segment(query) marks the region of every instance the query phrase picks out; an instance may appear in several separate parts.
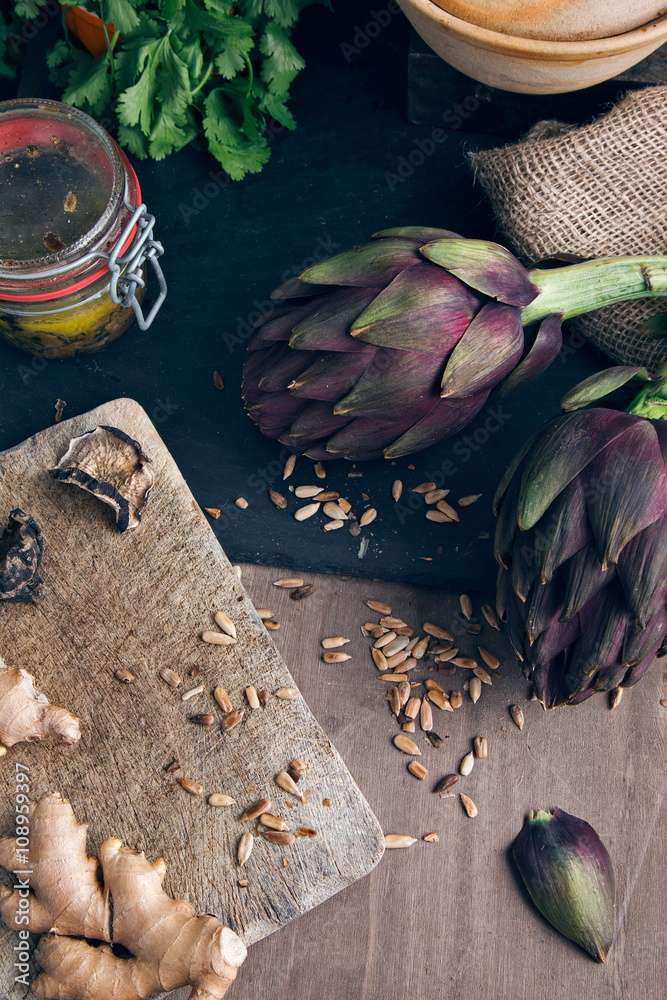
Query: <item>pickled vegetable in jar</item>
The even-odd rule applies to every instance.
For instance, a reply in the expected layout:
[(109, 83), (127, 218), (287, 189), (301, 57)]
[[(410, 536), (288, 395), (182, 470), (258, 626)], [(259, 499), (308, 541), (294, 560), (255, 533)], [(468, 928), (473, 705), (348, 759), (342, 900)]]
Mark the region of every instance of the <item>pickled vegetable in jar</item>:
[[(154, 219), (143, 206), (137, 176), (121, 149), (93, 119), (76, 108), (51, 101), (32, 99), (19, 99), (0, 103), (0, 335), (19, 348), (53, 358), (95, 351), (122, 334), (135, 319), (142, 330), (149, 327), (166, 296), (166, 285), (158, 260), (164, 249), (153, 237)], [(150, 268), (158, 290), (148, 316), (141, 309), (146, 287), (146, 274)]]

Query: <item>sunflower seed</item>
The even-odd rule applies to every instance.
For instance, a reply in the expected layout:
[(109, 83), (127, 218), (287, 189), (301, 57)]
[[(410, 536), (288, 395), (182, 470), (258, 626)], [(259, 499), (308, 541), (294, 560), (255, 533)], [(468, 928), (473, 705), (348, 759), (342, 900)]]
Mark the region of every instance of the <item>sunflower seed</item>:
[(208, 799), (208, 804), (214, 806), (228, 806), (236, 803), (236, 799), (228, 795), (221, 793), (212, 793)]
[(283, 700), (295, 700), (300, 697), (300, 693), (295, 687), (282, 687), (273, 692), (275, 696)]
[(420, 724), (423, 731), (427, 732), (433, 729), (432, 712), (429, 701), (425, 698), (421, 701), (420, 712)]
[(436, 488), (436, 484), (433, 482), (425, 482), (412, 489), (412, 493), (413, 492), (420, 494), (425, 494), (430, 492)]
[(296, 455), (292, 454), (288, 458), (285, 463), (282, 477), (284, 481), (291, 475), (294, 470), (296, 462)]
[[(402, 707), (406, 706), (410, 698), (411, 687), (408, 681), (406, 680), (399, 683), (397, 689), (399, 697), (400, 705)], [(407, 711), (406, 716), (407, 718)]]
[(208, 630), (202, 633), (201, 639), (210, 644), (225, 646), (229, 646), (235, 644), (237, 640), (230, 635)]
[(425, 632), (429, 635), (439, 639), (452, 641), (452, 637), (446, 630), (430, 622), (425, 622), (422, 627), (424, 632)]
[(260, 619), (265, 620), (269, 619), (274, 618), (274, 612), (268, 609), (262, 608), (256, 608), (256, 612), (260, 618)]
[(229, 696), (224, 688), (218, 686), (214, 689), (213, 694), (215, 699), (223, 711), (227, 713), (231, 712), (233, 708), (233, 705)]
[(194, 714), (196, 715), (189, 716), (189, 720), (194, 723), (206, 727), (213, 725), (215, 721), (214, 715), (207, 713)]
[(660, 699), (660, 701), (659, 702), (662, 707), (667, 708), (667, 699)]
[(321, 644), (323, 648), (328, 649), (334, 649), (347, 644), (350, 640), (344, 637), (339, 636), (337, 637), (329, 637), (321, 640)]
[(437, 832), (432, 832), (423, 836), (423, 841), (430, 843), (435, 843), (439, 842), (439, 838)]
[(370, 507), (360, 516), (359, 523), (361, 527), (367, 526), (369, 524), (374, 521), (377, 516), (377, 509)]
[(415, 638), (411, 638), (411, 639), (407, 646), (405, 647), (405, 651), (414, 655), (413, 652), (414, 649), (420, 640), (418, 636), (413, 637)]
[(222, 730), (225, 734), (229, 732), (241, 722), (245, 713), (243, 709), (236, 710), (229, 714), (223, 721), (221, 725)]
[(473, 659), (465, 657), (449, 657), (452, 663), (461, 668), (473, 670), (477, 668), (477, 662)]
[(379, 679), (385, 681), (394, 682), (407, 681), (408, 675), (405, 673), (392, 672), (394, 673), (387, 673), (379, 675)]
[(408, 644), (409, 638), (405, 636), (395, 636), (390, 642), (383, 647), (383, 652), (388, 659), (397, 653), (402, 652)]
[(338, 504), (345, 514), (350, 514), (351, 509), (351, 505), (349, 501), (345, 498), (341, 498)]
[(429, 641), (428, 636), (426, 636), (416, 642), (412, 650), (412, 655), (417, 659), (421, 659), (427, 650)]
[(203, 786), (199, 783), (193, 780), (184, 777), (176, 779), (183, 789), (195, 797), (203, 794)]
[(478, 635), (482, 632), (482, 628), (481, 624), (469, 623), (467, 627), (467, 631), (469, 634)]
[(318, 492), (314, 498), (317, 502), (325, 502), (339, 499), (340, 494), (336, 491), (331, 490), (329, 491), (324, 491)]
[(405, 713), (408, 718), (414, 720), (419, 713), (422, 699), (414, 697), (410, 697), (405, 706)]
[(392, 669), (403, 665), (405, 661), (409, 658), (409, 654), (408, 654), (403, 650), (388, 657), (387, 658), (387, 665)]
[(429, 690), (427, 696), (430, 701), (442, 710), (448, 711), (452, 711), (452, 707), (449, 700), (446, 695), (439, 690)]
[(250, 685), (245, 690), (246, 697), (251, 708), (256, 709), (260, 707), (260, 704), (257, 690), (254, 686)]
[(285, 771), (281, 769), (276, 776), (275, 781), (283, 790), (287, 791), (303, 800), (304, 795), (292, 777)]
[(416, 761), (411, 761), (408, 765), (408, 770), (416, 777), (420, 780), (424, 780), (428, 772), (426, 767), (422, 764)]
[(244, 497), (240, 497), (235, 500), (235, 505), (242, 509), (246, 509), (248, 506), (248, 501)]
[(315, 592), (316, 588), (312, 583), (298, 587), (291, 591), (289, 595), (290, 599), (297, 600), (303, 599)]
[(434, 680), (429, 678), (424, 682), (427, 690), (435, 690), (439, 691), (443, 696), (446, 693), (439, 683)]
[(500, 664), (499, 660), (495, 655), (489, 651), (481, 647), (477, 647), (481, 657), (488, 666), (493, 669), (497, 669)]
[(287, 831), (287, 824), (280, 818), (266, 812), (261, 814), (259, 818), (260, 823), (276, 831)]
[(264, 623), (265, 628), (270, 631), (276, 630), (280, 630), (280, 623), (274, 620), (265, 620)]
[(392, 496), (395, 502), (398, 502), (402, 494), (403, 486), (402, 481), (396, 480), (392, 483), (391, 492)]
[(295, 487), (294, 493), (297, 498), (308, 498), (316, 496), (317, 494), (321, 492), (321, 487), (317, 486), (303, 485)]
[(462, 793), (460, 793), (461, 802), (469, 818), (473, 818), (477, 816), (478, 812), (477, 808), (473, 800), (466, 795)]
[(437, 503), (449, 494), (450, 490), (446, 489), (437, 489), (427, 492), (424, 496), (425, 502), (430, 505)]
[(202, 684), (183, 693), (181, 697), (182, 701), (186, 701), (204, 692), (204, 687)]
[(475, 755), (478, 758), (486, 758), (488, 754), (488, 747), (486, 737), (475, 737), (473, 742)]
[(381, 649), (385, 646), (392, 642), (392, 641), (398, 637), (394, 631), (389, 631), (382, 634), (376, 641), (373, 645), (374, 649)]
[(460, 764), (459, 770), (461, 775), (468, 776), (471, 772), (473, 768), (474, 764), (474, 756), (472, 752), (468, 752), (463, 758)]
[(413, 733), (416, 731), (415, 723), (412, 719), (407, 722), (403, 723), (402, 728), (404, 732)]
[(204, 509), (206, 513), (210, 515), (212, 518), (217, 519), (220, 517), (221, 512), (219, 508), (205, 507)]
[(492, 686), (492, 679), (489, 673), (481, 667), (477, 666), (473, 668), (474, 675), (483, 683)]
[(404, 848), (409, 847), (417, 841), (417, 838), (414, 838), (408, 835), (385, 835), (384, 840), (385, 848), (389, 849)]
[(340, 519), (336, 519), (326, 522), (323, 526), (323, 531), (331, 531), (339, 529), (344, 526), (344, 522)]
[(524, 714), (520, 705), (514, 704), (509, 709), (511, 716), (513, 720), (519, 729), (522, 730), (524, 725)]
[(460, 691), (455, 690), (450, 693), (450, 703), (452, 708), (455, 709), (461, 707), (462, 703), (462, 695)]
[(454, 660), (459, 652), (459, 647), (449, 647), (451, 648), (435, 656), (436, 663), (446, 663)]
[(439, 797), (451, 797), (455, 794), (452, 790), (455, 785), (459, 780), (459, 776), (453, 773), (444, 776), (436, 785), (433, 789), (433, 793), (441, 796)]
[(320, 503), (312, 503), (297, 509), (294, 513), (294, 518), (299, 521), (302, 521), (311, 517), (320, 509)]
[(380, 670), (384, 671), (388, 670), (386, 658), (380, 649), (373, 648), (371, 650), (371, 654), (375, 664)]
[(492, 607), (488, 604), (484, 604), (482, 607), (482, 613), (490, 626), (500, 631), (501, 625), (500, 620)]
[(326, 476), (325, 468), (322, 462), (317, 462), (314, 466), (314, 472), (317, 478), (324, 479)]
[(323, 654), (323, 661), (327, 663), (333, 663), (344, 662), (351, 659), (351, 655), (345, 653), (328, 651)]
[(440, 500), (437, 504), (437, 510), (448, 518), (452, 521), (457, 522), (461, 521), (459, 515), (455, 508), (451, 506), (446, 500)]
[(306, 827), (302, 826), (298, 826), (296, 836), (299, 837), (307, 836), (312, 838), (317, 836), (317, 831), (313, 828)]
[(237, 634), (236, 629), (230, 618), (222, 611), (218, 611), (214, 617), (215, 622), (222, 631), (236, 640)]
[(478, 701), (481, 695), (481, 680), (477, 676), (473, 676), (469, 683), (469, 695), (474, 704)]
[(412, 657), (408, 657), (400, 666), (401, 672), (406, 672), (417, 667), (418, 661)]
[(384, 616), (391, 615), (392, 608), (385, 603), (372, 599), (367, 599), (363, 603), (372, 610)]
[(421, 755), (421, 752), (416, 743), (403, 734), (398, 734), (393, 739), (394, 744), (398, 749), (407, 754), (417, 755)]
[(269, 494), (271, 500), (278, 509), (286, 509), (287, 505), (287, 499), (281, 494), (277, 491), (270, 489)]
[(426, 519), (438, 523), (451, 523), (452, 519), (442, 512), (438, 510), (428, 510), (425, 515)]
[(431, 746), (437, 749), (441, 749), (444, 745), (444, 740), (437, 734), (432, 731), (427, 731), (425, 735)]
[(348, 517), (347, 513), (343, 510), (339, 504), (329, 501), (324, 504), (323, 509), (323, 513), (330, 518), (346, 521)]
[(260, 703), (261, 707), (265, 708), (267, 705), (270, 697), (270, 693), (266, 690), (260, 690), (258, 693), (258, 699)]
[(475, 503), (483, 494), (474, 494), (472, 495), (468, 495), (463, 497), (458, 500), (458, 505), (461, 507), (466, 507), (471, 505)]
[(473, 614), (473, 609), (472, 602), (470, 598), (467, 594), (460, 594), (460, 605), (461, 611), (466, 618), (466, 619), (470, 620)]
[(612, 710), (617, 707), (621, 700), (623, 692), (623, 689), (620, 687), (616, 687), (610, 691), (609, 696), (609, 706)]
[(120, 668), (115, 671), (114, 676), (121, 682), (126, 684), (130, 684), (134, 682), (136, 678), (128, 669)]
[(399, 692), (397, 687), (393, 687), (389, 689), (388, 698), (390, 708), (393, 714), (397, 716), (400, 711), (402, 706)]
[(296, 836), (292, 832), (272, 830), (271, 829), (262, 831), (262, 836), (267, 840), (272, 843), (288, 846), (293, 844), (296, 840)]
[(254, 844), (254, 838), (252, 834), (248, 832), (245, 832), (240, 839), (237, 850), (237, 858), (239, 866), (243, 866), (247, 862), (252, 852)]

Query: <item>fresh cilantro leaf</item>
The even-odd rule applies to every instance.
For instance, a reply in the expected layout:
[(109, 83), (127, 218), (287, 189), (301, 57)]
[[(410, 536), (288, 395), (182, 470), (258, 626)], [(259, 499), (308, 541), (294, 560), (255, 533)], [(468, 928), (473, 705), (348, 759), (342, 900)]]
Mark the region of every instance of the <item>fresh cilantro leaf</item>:
[(117, 136), (119, 143), (139, 159), (147, 158), (148, 152), (146, 140), (141, 130), (137, 127), (129, 127), (124, 125), (120, 125), (117, 132)]
[(167, 36), (159, 51), (161, 58), (159, 66), (159, 78), (158, 99), (165, 113), (177, 120), (184, 118), (192, 98), (188, 68), (185, 62), (177, 55), (172, 46), (170, 36)]
[(196, 134), (195, 130), (180, 127), (166, 111), (162, 109), (150, 134), (148, 151), (150, 156), (156, 160), (162, 159), (167, 155), (184, 147)]
[(16, 14), (20, 17), (29, 19), (33, 19), (37, 17), (46, 0), (14, 0), (14, 9)]
[(178, 11), (182, 9), (185, 6), (186, 0), (161, 0), (161, 9), (163, 17), (168, 21), (171, 21)]
[(139, 18), (131, 3), (126, 0), (103, 0), (103, 7), (105, 20), (114, 24), (115, 28), (125, 35), (130, 35), (137, 31), (139, 27)]
[(226, 79), (232, 79), (246, 68), (247, 64), (242, 52), (238, 49), (227, 45), (215, 58), (214, 63), (217, 72)]
[(67, 42), (63, 39), (59, 39), (46, 55), (46, 60), (48, 68), (52, 70), (61, 65), (66, 61), (70, 54), (70, 48)]
[(117, 111), (121, 124), (132, 126), (139, 124), (143, 133), (148, 136), (151, 132), (154, 109), (154, 104), (158, 83), (154, 70), (154, 65), (160, 48), (164, 43), (163, 39), (150, 41), (145, 47), (150, 50), (150, 54), (136, 84), (124, 91), (117, 103)]
[(260, 49), (267, 57), (263, 62), (261, 75), (271, 92), (275, 94), (285, 94), (293, 80), (305, 64), (284, 30), (276, 25), (268, 25), (265, 32), (260, 41)]
[(89, 107), (96, 114), (100, 113), (108, 104), (111, 96), (111, 83), (107, 58), (103, 56), (94, 61), (91, 57), (74, 69), (70, 75), (68, 85), (63, 94), (63, 102), (80, 107)]
[(267, 114), (273, 119), (288, 129), (293, 130), (296, 128), (296, 122), (293, 115), (280, 98), (273, 94), (267, 91), (263, 97), (262, 101), (262, 105)]

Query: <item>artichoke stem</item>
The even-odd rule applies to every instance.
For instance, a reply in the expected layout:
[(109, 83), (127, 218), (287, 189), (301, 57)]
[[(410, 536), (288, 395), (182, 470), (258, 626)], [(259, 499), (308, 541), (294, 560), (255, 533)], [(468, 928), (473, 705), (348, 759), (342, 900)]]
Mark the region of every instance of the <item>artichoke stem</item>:
[(565, 319), (590, 312), (602, 307), (634, 299), (667, 296), (667, 257), (649, 256), (623, 256), (601, 258), (573, 265), (544, 270), (532, 269), (529, 273), (531, 281), (539, 290), (537, 297), (522, 310), (521, 317), (524, 326), (537, 322), (550, 315), (559, 314)]

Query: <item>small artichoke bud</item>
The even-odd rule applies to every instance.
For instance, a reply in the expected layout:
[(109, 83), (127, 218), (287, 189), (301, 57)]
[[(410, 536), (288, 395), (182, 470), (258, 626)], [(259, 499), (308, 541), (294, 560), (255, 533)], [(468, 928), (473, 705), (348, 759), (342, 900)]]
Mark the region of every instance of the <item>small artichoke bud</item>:
[(555, 807), (551, 813), (540, 809), (530, 812), (513, 846), (513, 856), (533, 902), (548, 921), (565, 936), (579, 945), (597, 961), (604, 962), (612, 943), (615, 918), (615, 880), (613, 867), (608, 852), (595, 831), (588, 823)]

